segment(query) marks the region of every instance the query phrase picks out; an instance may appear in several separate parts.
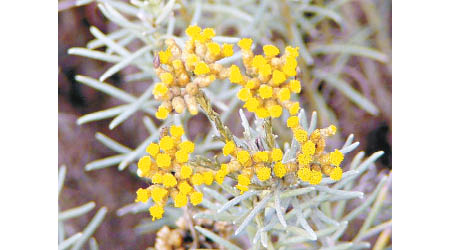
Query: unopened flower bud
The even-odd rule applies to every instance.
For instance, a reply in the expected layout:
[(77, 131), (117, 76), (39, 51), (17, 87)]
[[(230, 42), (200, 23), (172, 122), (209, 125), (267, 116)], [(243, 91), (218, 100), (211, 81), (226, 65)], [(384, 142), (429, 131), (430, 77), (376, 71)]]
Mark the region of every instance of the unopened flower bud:
[(188, 110), (190, 114), (194, 115), (198, 114), (198, 111), (197, 102), (194, 96), (189, 95), (185, 95), (184, 98), (185, 101), (187, 105)]
[(186, 91), (189, 95), (194, 96), (198, 93), (198, 85), (196, 83), (192, 82), (191, 82), (186, 85)]
[(172, 105), (174, 109), (177, 113), (182, 114), (185, 110), (186, 106), (184, 101), (182, 97), (178, 96), (176, 97), (174, 97), (172, 101)]

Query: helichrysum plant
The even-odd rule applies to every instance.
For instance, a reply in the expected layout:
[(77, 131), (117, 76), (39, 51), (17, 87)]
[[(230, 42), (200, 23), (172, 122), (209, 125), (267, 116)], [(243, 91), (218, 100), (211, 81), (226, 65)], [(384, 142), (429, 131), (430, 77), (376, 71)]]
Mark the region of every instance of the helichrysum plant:
[[(385, 63), (387, 59), (384, 54), (375, 50), (354, 44), (361, 43), (370, 35), (364, 29), (347, 44), (340, 45), (321, 43), (318, 28), (328, 27), (327, 18), (343, 26), (342, 16), (334, 11), (341, 1), (330, 1), (324, 8), (313, 1), (227, 1), (223, 2), (189, 1), (133, 1), (129, 4), (113, 0), (98, 2), (101, 10), (110, 20), (119, 25), (119, 29), (107, 35), (92, 26), (91, 31), (95, 38), (86, 48), (72, 48), (70, 53), (114, 63), (98, 80), (85, 76), (78, 76), (77, 80), (121, 100), (125, 104), (80, 117), (79, 124), (113, 117), (109, 128), (115, 128), (137, 111), (145, 113), (143, 121), (150, 135), (134, 150), (99, 133), (97, 139), (119, 154), (89, 163), (85, 169), (92, 170), (117, 165), (121, 171), (127, 167), (150, 184), (136, 190), (135, 202), (118, 210), (117, 214), (148, 212), (150, 217), (138, 226), (137, 232), (158, 231), (155, 249), (169, 249), (173, 247), (243, 249), (358, 249), (371, 247), (370, 238), (377, 248), (388, 244), (391, 220), (379, 214), (385, 207), (390, 185), (390, 176), (381, 176), (366, 199), (363, 192), (352, 190), (360, 185), (358, 181), (383, 153), (378, 151), (363, 161), (364, 153), (360, 152), (351, 160), (347, 155), (359, 145), (351, 134), (341, 148), (330, 148), (329, 138), (339, 136), (336, 124), (337, 120), (319, 92), (313, 88), (314, 79), (325, 81), (362, 109), (371, 114), (378, 114), (378, 108), (345, 82), (339, 75), (352, 54)], [(152, 82), (139, 96), (134, 96), (105, 82), (109, 77), (130, 65), (138, 67), (138, 73), (125, 76), (127, 82), (139, 81)], [(189, 120), (201, 112), (209, 118), (212, 127), (204, 137), (198, 136), (192, 142), (187, 139)], [(315, 66), (315, 62), (323, 62), (319, 56), (325, 53), (340, 55), (331, 66), (330, 75)], [(317, 120), (317, 113), (313, 112), (309, 123), (298, 96), (300, 92), (306, 92), (306, 107), (315, 107), (326, 119)], [(224, 124), (237, 123), (229, 117), (241, 119), (243, 134), (241, 138)], [(126, 46), (137, 39), (145, 45), (132, 53)], [(266, 37), (277, 31), (280, 41), (274, 44)], [(318, 39), (311, 45), (304, 43), (302, 35)], [(356, 219), (362, 220), (362, 226), (354, 226), (348, 230), (349, 224)], [(233, 36), (225, 36), (228, 26), (237, 29)], [(309, 19), (303, 15), (305, 11), (316, 14)], [(196, 24), (203, 22), (207, 25), (203, 28)], [(96, 49), (101, 47), (107, 47), (105, 52)]]
[[(194, 144), (189, 141), (181, 141), (185, 129), (180, 126), (173, 125), (161, 131), (159, 143), (150, 143), (145, 151), (150, 155), (143, 156), (138, 162), (138, 176), (150, 178), (152, 183), (149, 188), (137, 190), (136, 202), (148, 202), (151, 198), (154, 204), (148, 208), (153, 220), (163, 218), (164, 208), (170, 196), (174, 207), (188, 207), (188, 198), (193, 206), (204, 206), (206, 210), (201, 209), (193, 215), (195, 219), (203, 218), (233, 224), (238, 227), (233, 235), (237, 236), (246, 231), (246, 237), (256, 249), (262, 247), (272, 249), (286, 247), (320, 247), (345, 246), (365, 249), (371, 245), (357, 237), (352, 243), (340, 243), (339, 239), (348, 225), (348, 221), (337, 221), (333, 213), (335, 209), (342, 214), (345, 210), (345, 201), (349, 199), (363, 198), (364, 193), (344, 189), (347, 185), (382, 153), (377, 153), (354, 170), (343, 172), (341, 165), (344, 160), (344, 155), (357, 147), (359, 143), (352, 143), (352, 135), (342, 148), (327, 151), (326, 139), (336, 134), (337, 128), (333, 124), (320, 130), (315, 127), (317, 117), (314, 113), (309, 126), (303, 110), (298, 114), (298, 110), (289, 113), (285, 126), (292, 131), (292, 140), (281, 149), (272, 130), (273, 120), (280, 116), (284, 109), (280, 105), (280, 114), (274, 115), (263, 100), (253, 111), (261, 120), (253, 129), (241, 109), (240, 115), (244, 129), (244, 139), (239, 138), (232, 134), (211, 106), (211, 101), (203, 94), (201, 88), (192, 94), (218, 133), (217, 137), (223, 144), (221, 161), (217, 152), (213, 160), (203, 156), (196, 158), (188, 157), (194, 150)], [(242, 89), (248, 90), (249, 95), (247, 101), (251, 98), (259, 101), (265, 98), (274, 103), (277, 99), (281, 104), (289, 102), (289, 98), (281, 100), (270, 95), (264, 95), (263, 87), (274, 88), (277, 94), (284, 88), (290, 93), (291, 80), (287, 87), (277, 88), (286, 82), (286, 76), (295, 76), (296, 70), (290, 71), (290, 67), (298, 68), (296, 64), (289, 66), (288, 58), (296, 59), (298, 48), (287, 47), (285, 55), (278, 57), (279, 49), (272, 45), (265, 45), (266, 58), (261, 56), (261, 63), (251, 66), (256, 57), (251, 52), (251, 40), (244, 38), (237, 44), (247, 53), (243, 57), (243, 64), (248, 65), (246, 72), (254, 72), (255, 78), (244, 77), (237, 66), (233, 64), (228, 68), (222, 67), (218, 74), (224, 71), (223, 77), (229, 77), (230, 81), (245, 86), (257, 83), (258, 92), (251, 93), (250, 88), (244, 87), (236, 94), (242, 101)], [(202, 37), (206, 29), (213, 37), (214, 29), (207, 28), (202, 31), (198, 26), (189, 26), (185, 32), (193, 38), (187, 42), (186, 48), (191, 48), (189, 44), (196, 43), (200, 46), (209, 39)], [(225, 238), (196, 225), (197, 230), (223, 247), (241, 249), (229, 237)], [(173, 54), (181, 55), (185, 52), (177, 47), (172, 48), (169, 40), (169, 47), (159, 55), (160, 59), (171, 51), (176, 51), (162, 61), (168, 64)], [(194, 72), (187, 75), (186, 85), (193, 83), (198, 75)], [(267, 64), (271, 74), (264, 75), (257, 73), (262, 66)], [(212, 66), (205, 63), (201, 72), (207, 74)], [(212, 195), (206, 204), (202, 204), (205, 192)], [(204, 51), (193, 48), (190, 55), (197, 56)], [(173, 82), (173, 74), (168, 82), (162, 82), (167, 89)], [(272, 71), (282, 77), (275, 84)], [(195, 59), (196, 64), (191, 65), (194, 70), (203, 61)], [(354, 216), (362, 211), (353, 210), (346, 217)], [(257, 109), (265, 109), (266, 115), (258, 115)], [(198, 247), (201, 243), (194, 241), (191, 246)], [(164, 72), (160, 77), (164, 78), (171, 73)], [(333, 237), (323, 237), (333, 232)], [(193, 226), (193, 220), (189, 219), (188, 223)], [(197, 233), (190, 231), (191, 237)], [(258, 84), (264, 80), (267, 84)]]

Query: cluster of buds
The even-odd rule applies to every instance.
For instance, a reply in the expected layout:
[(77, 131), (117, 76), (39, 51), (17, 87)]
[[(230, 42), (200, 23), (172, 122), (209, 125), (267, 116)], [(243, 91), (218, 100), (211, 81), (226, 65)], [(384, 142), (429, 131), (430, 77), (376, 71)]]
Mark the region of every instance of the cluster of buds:
[(174, 229), (170, 229), (168, 226), (164, 226), (159, 230), (158, 231), (156, 235), (155, 249), (164, 250), (184, 250), (183, 243), (182, 230), (178, 229), (179, 228)]
[(168, 197), (171, 197), (174, 203), (174, 207), (183, 207), (187, 205), (189, 196), (190, 202), (195, 206), (202, 202), (203, 197), (203, 193), (195, 189), (195, 187), (203, 184), (207, 185), (211, 185), (214, 179), (214, 173), (206, 169), (195, 169), (187, 164), (189, 158), (189, 154), (193, 152), (195, 147), (194, 143), (187, 140), (182, 142), (181, 138), (184, 133), (184, 129), (180, 126), (170, 126), (170, 135), (167, 129), (162, 131), (159, 144), (152, 143), (147, 147), (146, 151), (149, 155), (143, 156), (138, 162), (138, 175), (141, 177), (151, 179), (152, 184), (147, 188), (137, 190), (137, 195), (136, 202), (141, 202), (145, 203), (151, 198), (155, 203), (149, 210), (153, 220), (163, 218), (165, 204), (167, 203)]
[(301, 150), (296, 154), (296, 164), (298, 168), (297, 176), (303, 181), (308, 182), (313, 185), (317, 185), (321, 182), (323, 173), (336, 181), (342, 179), (342, 170), (340, 165), (344, 158), (344, 154), (337, 149), (330, 153), (325, 151), (326, 143), (326, 138), (335, 134), (337, 128), (333, 125), (323, 129), (316, 129), (308, 137), (308, 132), (300, 125), (298, 116), (290, 116), (287, 121), (287, 125), (292, 131), (296, 141), (298, 141), (301, 146)]
[(299, 103), (290, 100), (292, 93), (300, 93), (301, 89), (301, 85), (300, 81), (294, 78), (297, 74), (297, 67), (298, 47), (294, 48), (290, 46), (286, 47), (284, 55), (277, 57), (280, 53), (279, 49), (272, 45), (263, 45), (264, 55), (254, 55), (251, 49), (253, 41), (247, 37), (239, 41), (237, 46), (241, 47), (243, 63), (246, 70), (246, 74), (242, 74), (238, 66), (232, 65), (230, 68), (229, 78), (230, 82), (235, 83), (244, 87), (238, 92), (237, 96), (241, 101), (245, 102), (244, 107), (249, 111), (256, 114), (260, 118), (265, 118), (270, 117), (275, 118), (280, 117), (283, 111), (283, 106), (292, 115), (297, 114), (300, 108)]
[(227, 79), (229, 70), (216, 62), (225, 57), (233, 56), (233, 48), (232, 44), (222, 44), (222, 46), (211, 40), (215, 35), (215, 31), (211, 28), (202, 29), (197, 26), (190, 26), (185, 30), (190, 39), (186, 41), (183, 51), (172, 38), (165, 41), (167, 48), (165, 51), (160, 51), (156, 57), (155, 68), (155, 72), (162, 82), (156, 84), (153, 93), (156, 100), (161, 100), (162, 102), (156, 113), (157, 119), (165, 119), (173, 111), (180, 114), (185, 112), (186, 106), (190, 114), (194, 115), (198, 113), (198, 106), (195, 97), (200, 88), (208, 87), (216, 78), (221, 79)]
[(227, 238), (231, 236), (233, 232), (232, 224), (222, 221), (215, 221), (208, 219), (195, 219), (189, 218), (188, 221), (184, 215), (183, 217), (178, 218), (175, 223), (176, 227), (172, 229), (167, 226), (165, 226), (158, 230), (155, 243), (154, 248), (160, 250), (172, 250), (197, 249), (217, 249), (220, 247), (213, 243), (203, 235), (197, 233), (197, 247), (194, 247), (194, 237), (191, 230), (191, 226), (199, 226), (207, 229), (222, 237)]
[(286, 166), (282, 163), (283, 153), (279, 148), (275, 148), (271, 151), (248, 151), (241, 148), (237, 147), (233, 141), (227, 141), (222, 150), (225, 156), (231, 156), (231, 159), (229, 163), (221, 165), (221, 169), (216, 174), (216, 180), (220, 185), (224, 177), (231, 172), (239, 172), (237, 179), (238, 182), (236, 186), (242, 193), (249, 190), (249, 186), (252, 181), (266, 182), (273, 177), (282, 178), (286, 175), (287, 171)]

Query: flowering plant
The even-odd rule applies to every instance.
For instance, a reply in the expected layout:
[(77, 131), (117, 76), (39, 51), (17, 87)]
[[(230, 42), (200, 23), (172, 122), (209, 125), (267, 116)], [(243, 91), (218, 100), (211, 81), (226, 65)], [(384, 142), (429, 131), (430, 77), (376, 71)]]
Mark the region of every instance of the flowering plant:
[[(359, 146), (352, 133), (341, 147), (331, 140), (339, 136), (338, 121), (309, 81), (304, 86), (303, 79), (314, 78), (321, 79), (334, 86), (354, 104), (370, 114), (378, 114), (378, 108), (335, 75), (349, 58), (341, 58), (329, 75), (314, 67), (313, 53), (318, 54), (333, 51), (334, 47), (306, 46), (296, 25), (288, 24), (280, 43), (270, 44), (263, 34), (240, 32), (228, 36), (226, 27), (219, 25), (203, 28), (197, 25), (202, 11), (214, 13), (218, 18), (227, 13), (258, 27), (257, 20), (267, 7), (271, 11), (279, 9), (286, 14), (286, 20), (292, 19), (289, 9), (298, 10), (305, 8), (318, 13), (314, 22), (319, 23), (324, 18), (330, 18), (339, 23), (339, 18), (308, 3), (301, 5), (291, 2), (272, 3), (264, 0), (255, 12), (244, 6), (197, 2), (193, 5), (182, 1), (132, 1), (130, 5), (116, 0), (98, 1), (101, 10), (110, 20), (119, 25), (119, 29), (111, 34), (104, 34), (94, 26), (90, 29), (95, 38), (86, 48), (71, 48), (68, 53), (116, 63), (97, 79), (86, 76), (77, 76), (76, 80), (121, 100), (125, 104), (79, 117), (78, 124), (114, 117), (109, 125), (110, 129), (117, 127), (139, 110), (145, 114), (143, 121), (150, 135), (133, 150), (100, 133), (95, 137), (118, 154), (86, 164), (87, 171), (118, 165), (119, 170), (127, 169), (147, 182), (136, 190), (135, 202), (118, 210), (117, 214), (149, 212), (151, 220), (144, 220), (137, 231), (158, 231), (155, 247), (160, 250), (180, 247), (201, 248), (219, 247), (228, 249), (255, 248), (279, 249), (300, 248), (358, 249), (371, 247), (369, 239), (383, 231), (376, 243), (385, 244), (391, 223), (389, 218), (378, 216), (383, 207), (390, 187), (390, 176), (380, 175), (377, 183), (366, 198), (357, 183), (384, 152), (376, 152), (363, 161), (364, 153), (360, 152), (350, 160), (348, 154)], [(130, 65), (137, 67), (140, 72), (125, 76), (127, 82), (140, 81), (152, 83), (137, 97), (104, 81)], [(359, 47), (345, 47), (347, 52), (384, 62), (388, 61), (383, 53)], [(203, 115), (207, 117), (211, 125), (204, 135), (193, 134), (190, 122)], [(132, 53), (125, 47), (135, 39), (145, 45)], [(352, 226), (353, 234), (346, 234), (349, 224), (365, 215), (362, 226)], [(191, 25), (180, 24), (177, 15), (188, 15), (192, 14)], [(321, 121), (314, 111), (308, 123), (306, 109), (319, 110)], [(304, 92), (307, 98), (300, 103), (299, 94)], [(299, 19), (306, 27), (309, 20)], [(241, 127), (233, 122), (241, 118)], [(309, 27), (308, 32), (314, 33), (315, 28)], [(106, 51), (98, 50), (103, 46), (107, 47)], [(90, 1), (78, 1), (83, 4)]]

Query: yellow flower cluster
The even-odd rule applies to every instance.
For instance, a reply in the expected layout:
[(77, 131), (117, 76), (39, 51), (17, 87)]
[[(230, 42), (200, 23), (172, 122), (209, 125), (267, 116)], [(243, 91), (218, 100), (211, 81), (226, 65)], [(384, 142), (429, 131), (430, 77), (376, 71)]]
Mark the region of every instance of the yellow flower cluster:
[(218, 183), (222, 183), (224, 177), (231, 172), (239, 172), (237, 179), (238, 183), (236, 186), (242, 193), (248, 190), (253, 176), (255, 175), (259, 181), (264, 182), (270, 179), (274, 176), (279, 178), (283, 178), (287, 172), (286, 166), (281, 161), (283, 157), (283, 153), (280, 149), (275, 148), (271, 151), (258, 151), (254, 152), (245, 150), (237, 147), (233, 141), (227, 141), (223, 148), (223, 154), (226, 156), (231, 156), (231, 161), (227, 164), (222, 164), (221, 168), (216, 175), (216, 180)]
[(253, 41), (247, 37), (238, 41), (238, 46), (241, 48), (243, 61), (246, 71), (249, 76), (242, 74), (238, 66), (234, 65), (230, 66), (229, 78), (230, 82), (238, 84), (244, 87), (238, 92), (237, 96), (241, 101), (245, 102), (244, 107), (251, 112), (256, 114), (260, 118), (264, 118), (271, 117), (275, 118), (280, 117), (283, 111), (283, 107), (288, 110), (291, 115), (297, 114), (300, 108), (299, 103), (290, 100), (291, 93), (300, 93), (301, 89), (301, 84), (299, 80), (290, 78), (296, 76), (297, 61), (298, 53), (298, 47), (294, 48), (290, 46), (286, 47), (283, 55), (279, 56), (280, 52), (278, 48), (272, 45), (263, 45), (264, 55), (254, 55), (251, 49)]
[(182, 207), (187, 205), (189, 199), (194, 206), (202, 202), (203, 196), (202, 192), (196, 191), (194, 187), (204, 184), (211, 185), (214, 179), (214, 172), (206, 170), (198, 171), (187, 164), (189, 158), (189, 154), (193, 152), (195, 148), (195, 144), (190, 141), (181, 141), (181, 138), (184, 133), (184, 129), (180, 126), (170, 126), (170, 136), (167, 131), (162, 134), (159, 143), (152, 143), (147, 147), (146, 151), (149, 155), (143, 156), (138, 162), (138, 176), (151, 179), (152, 185), (145, 189), (141, 188), (136, 192), (137, 194), (136, 202), (146, 202), (151, 198), (155, 203), (149, 210), (153, 220), (162, 218), (164, 211), (164, 207), (167, 202), (169, 195), (172, 199), (175, 207)]
[(297, 153), (297, 164), (298, 169), (297, 174), (300, 179), (313, 185), (316, 185), (320, 183), (322, 179), (322, 173), (334, 180), (340, 180), (342, 177), (342, 171), (340, 165), (344, 158), (344, 154), (340, 151), (336, 149), (332, 153), (325, 152), (326, 141), (326, 137), (333, 136), (336, 132), (336, 127), (333, 125), (323, 129), (316, 129), (308, 137), (308, 132), (302, 128), (299, 122), (299, 118), (296, 116), (291, 116), (287, 121), (287, 126), (291, 128), (295, 138), (301, 146), (301, 151)]
[(166, 119), (169, 113), (173, 111), (180, 114), (185, 112), (186, 106), (190, 114), (196, 115), (198, 112), (197, 102), (195, 97), (200, 88), (208, 87), (216, 78), (225, 79), (228, 77), (228, 70), (215, 61), (234, 55), (232, 44), (224, 44), (220, 45), (212, 40), (215, 35), (215, 31), (211, 28), (202, 29), (197, 26), (189, 26), (185, 31), (190, 39), (186, 42), (183, 51), (172, 38), (165, 41), (167, 49), (158, 53), (159, 62), (155, 66), (155, 72), (162, 81), (155, 85), (153, 92), (155, 99), (163, 101), (156, 113), (157, 119)]

